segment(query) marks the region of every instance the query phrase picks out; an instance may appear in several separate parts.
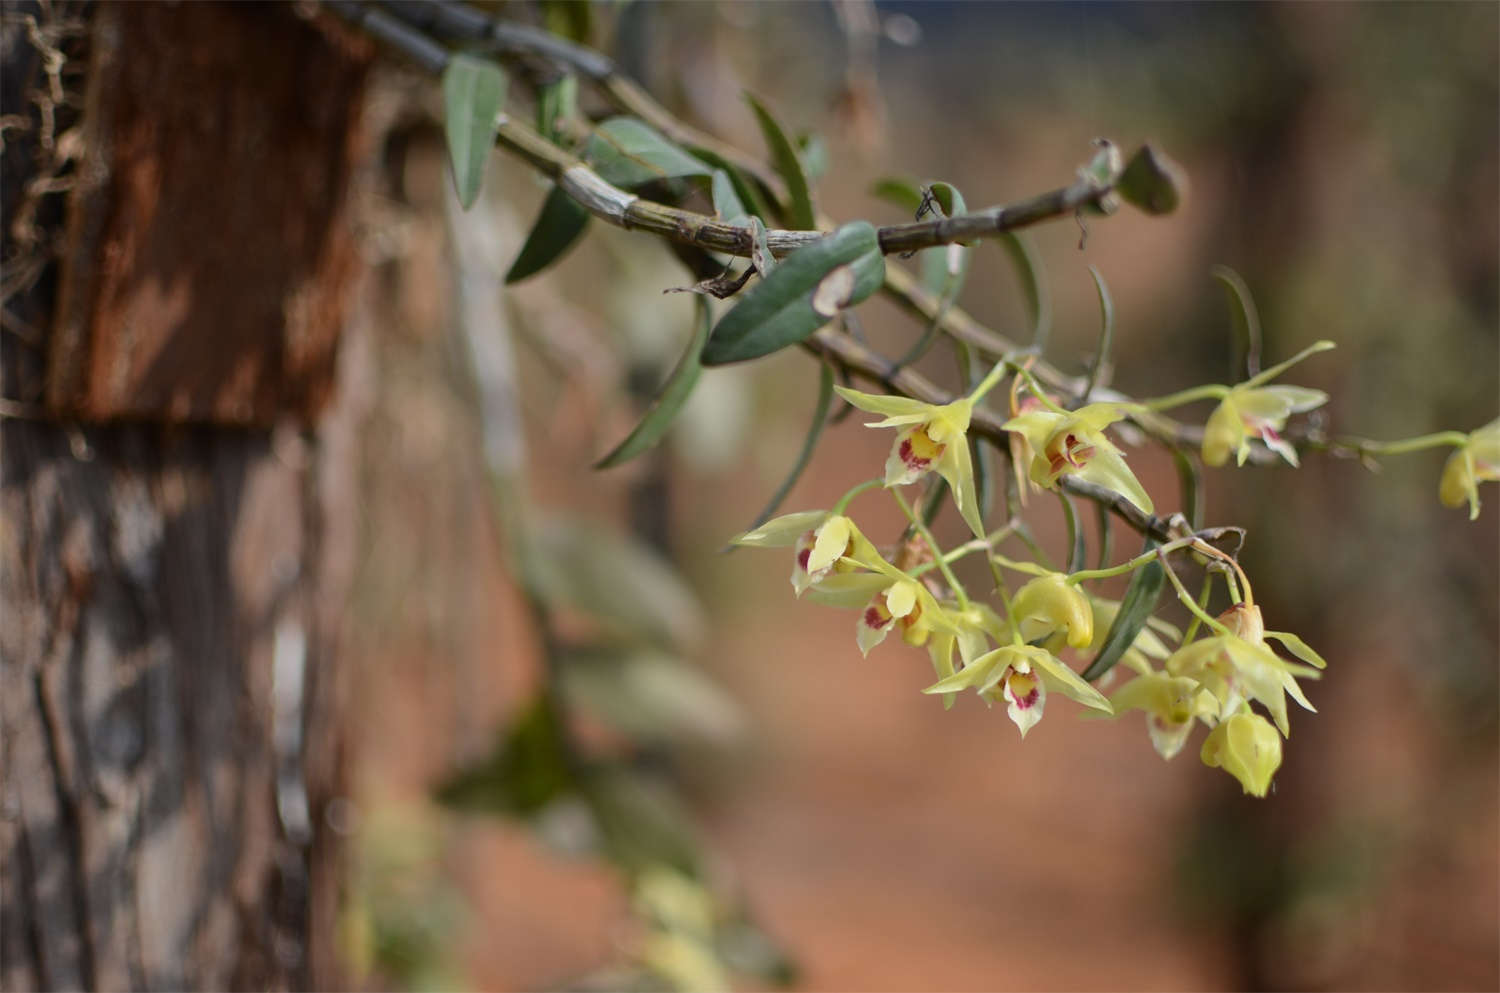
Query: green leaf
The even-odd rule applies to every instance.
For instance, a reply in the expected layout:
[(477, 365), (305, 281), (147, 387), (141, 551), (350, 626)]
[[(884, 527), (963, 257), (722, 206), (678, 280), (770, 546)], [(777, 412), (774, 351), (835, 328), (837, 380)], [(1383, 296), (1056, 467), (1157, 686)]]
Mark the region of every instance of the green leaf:
[(1086, 534), (1077, 515), (1076, 508), (1066, 493), (1059, 489), (1057, 494), (1062, 505), (1067, 531), (1067, 543), (1069, 550), (1066, 569), (1069, 574), (1083, 570), (1086, 565)]
[(607, 857), (626, 872), (638, 872), (654, 866), (667, 865), (691, 877), (699, 878), (703, 867), (699, 843), (689, 816), (676, 796), (661, 782), (617, 766), (605, 766), (591, 770), (583, 785), (583, 791), (600, 832)]
[(577, 95), (578, 91), (577, 76), (570, 74), (565, 74), (539, 88), (537, 99), (537, 131), (550, 141), (557, 144), (562, 134), (557, 122), (572, 119), (578, 115)]
[(869, 193), (903, 209), (914, 216), (923, 199), (920, 185), (912, 180), (898, 177), (887, 177), (876, 181)]
[(542, 0), (541, 5), (544, 25), (547, 31), (558, 36), (583, 45), (587, 45), (592, 31), (592, 6), (589, 0)]
[(465, 210), (471, 207), (477, 198), (489, 152), (493, 146), (498, 126), (498, 115), (504, 104), (507, 81), (500, 67), (490, 61), (460, 53), (451, 58), (443, 74), (444, 126), (458, 199)]
[(884, 262), (876, 231), (868, 222), (856, 221), (785, 257), (768, 276), (744, 293), (739, 303), (717, 323), (703, 352), (703, 364), (710, 366), (756, 358), (802, 341), (834, 317), (842, 308), (862, 302), (884, 283)]
[(584, 158), (607, 183), (624, 188), (631, 188), (665, 178), (711, 175), (712, 167), (687, 152), (638, 119), (627, 117), (615, 117), (602, 123), (592, 134), (584, 150)]
[(1231, 313), (1235, 335), (1236, 368), (1239, 372), (1238, 379), (1249, 379), (1259, 372), (1262, 335), (1256, 307), (1249, 289), (1242, 277), (1232, 268), (1222, 265), (1216, 265), (1210, 268), (1211, 276), (1223, 286)]
[(833, 369), (826, 364), (821, 367), (819, 391), (812, 420), (797, 459), (788, 474), (757, 517), (746, 531), (753, 531), (770, 520), (779, 508), (809, 463), (827, 419), (828, 410), (833, 394)]
[(1000, 245), (1006, 252), (1020, 279), (1033, 332), (1032, 345), (1039, 353), (1044, 350), (1051, 329), (1052, 309), (1049, 288), (1045, 278), (1045, 271), (1030, 236), (1025, 232), (1013, 231), (1001, 233)]
[(815, 230), (817, 226), (806, 177), (795, 148), (772, 116), (754, 96), (747, 93), (745, 97), (757, 119), (775, 167), (787, 186), (789, 199), (787, 221), (790, 227), (801, 230)]
[(1137, 150), (1116, 180), (1115, 190), (1122, 199), (1149, 214), (1162, 215), (1176, 210), (1186, 195), (1187, 183), (1186, 174), (1178, 164), (1148, 144)]
[[(1096, 657), (1083, 674), (1083, 679), (1090, 681), (1097, 680), (1112, 668), (1133, 644), (1136, 638), (1151, 616), (1166, 580), (1165, 572), (1160, 562), (1153, 560), (1136, 570), (1122, 600), (1120, 607)], [(1147, 548), (1156, 547), (1157, 543), (1148, 539)]]
[(704, 624), (697, 600), (676, 571), (648, 546), (634, 538), (586, 521), (555, 517), (531, 526), (524, 537), (527, 589), (550, 604), (571, 606), (590, 614), (610, 630), (651, 644), (688, 647), (702, 640)]
[(576, 242), (586, 228), (590, 214), (561, 188), (554, 186), (544, 202), (541, 210), (517, 258), (505, 276), (505, 284), (513, 284), (540, 272), (562, 257)]
[(751, 263), (756, 272), (763, 278), (769, 275), (777, 263), (768, 243), (768, 232), (759, 218), (751, 217), (748, 221), (748, 226), (752, 236)]
[(718, 927), (715, 933), (715, 948), (722, 961), (731, 969), (767, 983), (785, 988), (798, 982), (798, 967), (785, 951), (750, 918), (748, 908), (741, 908), (738, 914)]
[[(966, 203), (957, 188), (948, 182), (938, 181), (929, 185), (926, 189), (927, 197), (937, 206), (940, 217), (949, 218), (967, 213)], [(958, 243), (967, 246), (978, 244), (978, 238)]]
[(715, 213), (721, 219), (730, 223), (738, 223), (748, 214), (728, 172), (722, 169), (715, 169), (712, 174), (711, 185), (712, 201)]
[(673, 656), (648, 649), (573, 650), (561, 656), (561, 686), (566, 699), (599, 717), (609, 726), (637, 742), (731, 743), (744, 731), (745, 718), (732, 698), (698, 669)]
[(959, 191), (951, 184), (940, 180), (929, 185), (928, 190), (932, 198), (940, 209), (944, 218), (950, 217), (967, 212), (964, 199)]
[(984, 437), (977, 434), (970, 434), (971, 460), (975, 472), (976, 494), (981, 522), (987, 522), (994, 506), (996, 491), (996, 447)]
[(459, 771), (436, 788), (436, 801), (452, 808), (474, 812), (497, 813), (520, 817), (533, 815), (576, 786), (567, 762), (555, 708), (544, 695), (536, 699), (501, 735), (491, 755), (470, 767)]
[(594, 469), (609, 468), (626, 462), (655, 445), (672, 423), (689, 397), (701, 374), (700, 356), (709, 333), (711, 314), (707, 301), (699, 296), (696, 302), (696, 322), (694, 334), (682, 356), (637, 425), (618, 446), (595, 463)]
[(1095, 503), (1095, 507), (1099, 539), (1099, 551), (1096, 568), (1103, 569), (1107, 568), (1111, 561), (1113, 545), (1113, 521), (1110, 509), (1104, 503)]
[(1177, 445), (1168, 446), (1173, 456), (1179, 479), (1180, 497), (1180, 507), (1187, 518), (1190, 526), (1195, 529), (1200, 526), (1203, 514), (1202, 499), (1202, 490), (1199, 484), (1199, 472), (1190, 455)]
[(765, 200), (756, 185), (747, 180), (741, 171), (726, 159), (711, 150), (694, 146), (692, 152), (695, 156), (715, 169), (722, 171), (728, 176), (738, 198), (748, 213), (758, 217), (764, 224), (769, 222), (770, 214)]
[(1094, 266), (1090, 264), (1089, 271), (1095, 284), (1101, 312), (1101, 330), (1096, 353), (1088, 371), (1083, 399), (1086, 403), (1098, 380), (1099, 373), (1107, 361), (1112, 342), (1114, 315), (1112, 299), (1102, 276)]
[(798, 135), (796, 144), (805, 175), (810, 182), (815, 182), (827, 173), (830, 161), (827, 145), (821, 135), (814, 133), (803, 133)]

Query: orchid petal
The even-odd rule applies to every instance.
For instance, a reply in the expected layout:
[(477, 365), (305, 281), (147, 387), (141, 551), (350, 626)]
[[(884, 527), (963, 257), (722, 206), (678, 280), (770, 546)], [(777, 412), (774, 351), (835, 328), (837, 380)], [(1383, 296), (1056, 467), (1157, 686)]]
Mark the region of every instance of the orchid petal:
[(1108, 713), (1114, 712), (1110, 703), (1098, 690), (1053, 656), (1039, 649), (1035, 649), (1027, 654), (1051, 687), (1066, 696), (1081, 704)]
[(733, 539), (732, 544), (749, 547), (778, 547), (794, 545), (799, 537), (821, 525), (830, 515), (830, 511), (819, 510), (793, 513), (774, 518), (763, 525)]
[(1122, 455), (1101, 448), (1076, 474), (1083, 479), (1120, 494), (1145, 513), (1154, 513), (1154, 503), (1127, 466)]
[(834, 386), (835, 392), (847, 402), (859, 409), (878, 414), (901, 417), (916, 416), (920, 419), (926, 419), (935, 406), (909, 397), (866, 393), (841, 386)]
[(1327, 665), (1326, 661), (1302, 639), (1297, 635), (1287, 632), (1265, 631), (1264, 636), (1278, 641), (1296, 657), (1318, 669), (1325, 669)]
[(878, 573), (862, 572), (833, 573), (819, 580), (806, 591), (805, 599), (816, 604), (838, 608), (863, 608), (875, 594), (890, 586), (889, 578)]
[(960, 434), (947, 448), (936, 464), (936, 471), (947, 483), (954, 497), (958, 511), (976, 537), (985, 537), (984, 525), (980, 514), (971, 454), (966, 438)]

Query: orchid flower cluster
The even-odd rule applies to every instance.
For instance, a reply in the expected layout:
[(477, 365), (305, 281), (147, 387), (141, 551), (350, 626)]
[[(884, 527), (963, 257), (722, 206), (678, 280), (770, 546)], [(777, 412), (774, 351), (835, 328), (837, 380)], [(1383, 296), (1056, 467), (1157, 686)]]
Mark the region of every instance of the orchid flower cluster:
[[(1193, 400), (1218, 399), (1203, 432), (1202, 459), (1212, 466), (1245, 461), (1254, 438), (1295, 466), (1298, 452), (1281, 435), (1289, 416), (1322, 406), (1328, 396), (1318, 390), (1267, 384), (1299, 360), (1333, 345), (1321, 341), (1293, 358), (1237, 386), (1206, 386), (1146, 403), (1100, 402), (1065, 410), (1039, 386), (1024, 365), (1003, 359), (969, 395), (944, 405), (837, 388), (846, 403), (882, 417), (869, 427), (898, 429), (882, 477), (856, 485), (830, 509), (785, 514), (736, 538), (739, 546), (792, 548), (791, 582), (796, 594), (825, 605), (858, 609), (854, 642), (865, 656), (897, 631), (904, 643), (927, 652), (936, 680), (923, 690), (951, 707), (958, 693), (973, 690), (987, 705), (1002, 704), (1024, 739), (1042, 718), (1050, 695), (1061, 694), (1101, 717), (1143, 711), (1151, 743), (1165, 760), (1179, 754), (1198, 723), (1208, 728), (1199, 757), (1237, 778), (1246, 793), (1264, 797), (1282, 760), (1282, 742), (1290, 735), (1287, 698), (1310, 712), (1314, 709), (1298, 681), (1318, 678), (1326, 662), (1294, 633), (1266, 630), (1248, 578), (1235, 558), (1182, 526), (1180, 535), (1118, 566), (1065, 573), (1001, 555), (999, 546), (1019, 531), (1017, 519), (986, 533), (978, 498), (968, 432), (975, 405), (1007, 374), (1012, 374), (1009, 431), (1011, 462), (1028, 487), (1056, 490), (1069, 474), (1117, 494), (1148, 515), (1155, 504), (1105, 430), (1130, 416), (1143, 419)], [(1130, 676), (1107, 696), (1077, 671), (1071, 661), (1097, 661), (1123, 607), (1090, 591), (1089, 583), (1151, 567), (1160, 567), (1193, 619), (1185, 632), (1150, 614), (1124, 631), (1130, 643), (1111, 655)], [(1443, 503), (1477, 505), (1477, 481), (1500, 475), (1499, 421), (1469, 435), (1446, 434), (1387, 447), (1388, 452), (1445, 444), (1457, 446), (1440, 484)], [(945, 551), (900, 489), (934, 474), (941, 478), (974, 538)], [(910, 524), (894, 550), (877, 548), (848, 513), (853, 498), (878, 487), (890, 492)], [(983, 552), (994, 580), (994, 600), (972, 597), (951, 569), (957, 559)], [(1201, 596), (1191, 595), (1173, 568), (1172, 558), (1192, 558), (1207, 569)], [(1224, 583), (1231, 605), (1216, 616), (1206, 611), (1215, 581)], [(1090, 673), (1105, 686), (1115, 673)], [(1024, 579), (1012, 591), (1006, 571)]]

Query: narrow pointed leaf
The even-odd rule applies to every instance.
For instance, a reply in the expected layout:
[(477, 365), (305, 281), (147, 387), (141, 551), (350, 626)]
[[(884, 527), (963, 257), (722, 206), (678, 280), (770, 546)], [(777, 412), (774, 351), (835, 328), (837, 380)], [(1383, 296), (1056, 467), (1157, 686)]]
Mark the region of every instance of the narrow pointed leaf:
[(516, 283), (543, 270), (558, 260), (575, 244), (586, 228), (590, 217), (587, 211), (559, 187), (554, 187), (547, 197), (522, 249), (505, 277), (505, 284)]
[(1098, 376), (1108, 360), (1108, 355), (1111, 348), (1114, 322), (1114, 310), (1111, 296), (1102, 276), (1094, 266), (1090, 264), (1089, 271), (1094, 281), (1100, 306), (1102, 326), (1095, 355), (1088, 372), (1083, 399), (1087, 401), (1098, 381)]
[(562, 133), (558, 122), (576, 117), (578, 113), (577, 99), (578, 87), (577, 76), (566, 74), (540, 88), (537, 99), (537, 127), (539, 132), (550, 141), (557, 143)]
[(620, 187), (630, 188), (665, 178), (712, 175), (712, 167), (673, 143), (642, 121), (629, 117), (615, 117), (604, 122), (595, 129), (585, 148), (584, 157), (604, 181)]
[(737, 305), (717, 323), (703, 352), (703, 364), (710, 366), (756, 358), (801, 342), (847, 307), (861, 302), (880, 287), (884, 278), (884, 263), (875, 229), (865, 221), (853, 222), (784, 258), (767, 277), (745, 292)]
[(1110, 509), (1104, 503), (1095, 503), (1099, 537), (1099, 552), (1096, 568), (1103, 569), (1108, 567), (1112, 556), (1113, 536), (1113, 529), (1112, 516)]
[(817, 226), (806, 177), (796, 150), (774, 118), (754, 96), (747, 93), (746, 99), (757, 119), (776, 170), (787, 185), (789, 201), (786, 218), (790, 227), (801, 230), (814, 230)]
[[(1131, 646), (1152, 615), (1166, 580), (1164, 569), (1158, 561), (1150, 561), (1135, 572), (1098, 654), (1083, 674), (1083, 679), (1089, 681), (1097, 680), (1112, 668)], [(1148, 541), (1148, 546), (1154, 547), (1156, 543)]]
[(1031, 239), (1025, 232), (1006, 232), (1001, 235), (1000, 244), (1011, 261), (1020, 279), (1033, 332), (1032, 347), (1040, 353), (1045, 347), (1051, 329), (1052, 313), (1050, 290), (1045, 278), (1045, 271)]
[(735, 972), (743, 973), (765, 984), (784, 989), (796, 984), (799, 974), (798, 966), (785, 949), (749, 918), (748, 908), (741, 908), (736, 916), (718, 926), (714, 933), (714, 948), (721, 960)]
[(439, 803), (454, 809), (525, 817), (536, 813), (576, 785), (566, 759), (556, 709), (545, 695), (534, 701), (502, 734), (488, 757), (454, 774), (436, 788), (435, 797)]
[(1067, 544), (1069, 551), (1067, 562), (1067, 573), (1079, 572), (1086, 567), (1086, 535), (1071, 499), (1062, 491), (1058, 489), (1057, 494), (1062, 505), (1067, 531)]
[(941, 210), (943, 217), (951, 217), (967, 212), (964, 199), (959, 191), (950, 183), (939, 181), (929, 185), (928, 192)]
[(657, 444), (662, 436), (675, 419), (694, 388), (702, 372), (700, 356), (709, 332), (711, 314), (707, 301), (700, 297), (695, 299), (697, 316), (694, 334), (682, 356), (637, 425), (618, 446), (594, 464), (595, 469), (609, 468), (626, 462)]
[(582, 790), (599, 829), (606, 856), (619, 867), (633, 873), (665, 864), (696, 879), (703, 870), (701, 847), (691, 820), (676, 795), (660, 779), (616, 765), (602, 765), (592, 768), (582, 783)]
[(1186, 451), (1176, 446), (1170, 446), (1179, 479), (1181, 511), (1187, 516), (1190, 526), (1195, 529), (1200, 526), (1203, 512), (1202, 501), (1203, 495), (1199, 480), (1199, 471), (1192, 458)]
[(805, 133), (799, 135), (796, 142), (799, 158), (808, 181), (814, 183), (827, 173), (831, 161), (826, 141), (817, 133)]
[(745, 718), (732, 698), (698, 668), (667, 653), (647, 649), (610, 647), (591, 649), (572, 649), (560, 658), (561, 688), (570, 705), (581, 707), (638, 743), (677, 742), (700, 744), (728, 744), (744, 732)]
[(833, 373), (831, 367), (823, 364), (820, 374), (819, 391), (812, 420), (797, 459), (786, 477), (748, 530), (753, 531), (771, 518), (789, 493), (809, 463), (827, 419), (828, 410), (833, 392)]
[(695, 156), (715, 169), (724, 173), (735, 190), (736, 195), (747, 212), (757, 217), (764, 223), (768, 223), (770, 215), (764, 198), (756, 185), (745, 178), (742, 172), (727, 160), (710, 150), (694, 146), (691, 151)]
[(767, 230), (758, 218), (751, 217), (748, 222), (753, 241), (751, 256), (752, 265), (762, 278), (768, 276), (775, 266), (776, 261), (769, 246)]
[(1249, 379), (1259, 372), (1262, 336), (1257, 311), (1248, 287), (1238, 273), (1228, 266), (1216, 265), (1211, 268), (1210, 273), (1224, 288), (1234, 327), (1236, 360), (1235, 365), (1235, 379)]
[[(939, 209), (940, 217), (949, 218), (967, 213), (966, 203), (962, 195), (955, 186), (947, 182), (940, 181), (930, 184), (926, 189), (926, 195)], [(978, 245), (978, 239), (957, 243), (966, 246)]]
[(727, 222), (736, 223), (746, 217), (747, 211), (728, 173), (722, 169), (715, 169), (712, 174), (711, 185), (712, 200), (715, 213), (719, 218)]
[(530, 591), (550, 603), (575, 607), (595, 618), (608, 632), (656, 645), (690, 647), (701, 642), (706, 628), (700, 604), (677, 572), (652, 548), (636, 538), (578, 519), (552, 517), (530, 524), (526, 535), (527, 569), (525, 580)]
[(444, 129), (459, 202), (466, 211), (477, 199), (487, 159), (493, 145), (498, 126), (497, 117), (504, 104), (507, 80), (499, 66), (487, 60), (464, 54), (453, 56), (444, 72), (442, 83), (444, 98)]
[(871, 194), (897, 206), (914, 216), (923, 199), (920, 185), (912, 180), (896, 177), (886, 177), (877, 181), (870, 190)]

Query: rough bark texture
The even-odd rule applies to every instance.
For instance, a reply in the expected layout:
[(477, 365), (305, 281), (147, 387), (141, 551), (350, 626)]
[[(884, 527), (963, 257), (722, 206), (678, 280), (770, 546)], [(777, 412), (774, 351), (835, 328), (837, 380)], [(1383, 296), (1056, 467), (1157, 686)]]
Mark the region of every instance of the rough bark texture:
[[(334, 641), (353, 548), (355, 394), (334, 391), (334, 343), (345, 326), (355, 267), (343, 209), (359, 151), (357, 110), (369, 53), (283, 6), (5, 4), (3, 91), (4, 132), (5, 322), (0, 357), (0, 676), (0, 987), (7, 989), (270, 989), (332, 986), (337, 842), (322, 813), (340, 788), (339, 678)], [(73, 377), (45, 399), (79, 417), (130, 417), (130, 424), (62, 422), (40, 418), (44, 365)], [(93, 124), (74, 128), (87, 89), (90, 112), (111, 104), (113, 143), (89, 144)], [(239, 428), (159, 423), (186, 419), (280, 426)], [(60, 191), (71, 187), (74, 208), (66, 237)], [(91, 43), (98, 58), (92, 82), (81, 71)], [(305, 419), (333, 396), (315, 427)]]

